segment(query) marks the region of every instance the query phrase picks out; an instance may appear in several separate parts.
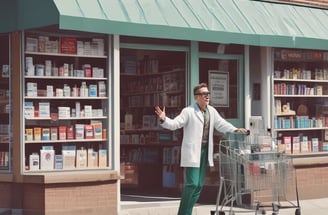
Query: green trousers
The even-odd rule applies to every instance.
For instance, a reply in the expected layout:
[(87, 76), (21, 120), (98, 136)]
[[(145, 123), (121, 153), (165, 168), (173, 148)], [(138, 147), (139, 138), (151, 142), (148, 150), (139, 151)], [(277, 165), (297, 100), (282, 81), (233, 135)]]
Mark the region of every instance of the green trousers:
[(208, 157), (208, 146), (204, 146), (206, 147), (202, 147), (201, 154), (201, 158), (200, 167), (185, 167), (184, 170), (184, 185), (182, 193), (181, 198), (178, 214), (179, 215), (191, 215), (192, 213), (193, 208), (195, 204), (198, 200), (202, 189), (203, 187), (206, 174), (207, 163)]

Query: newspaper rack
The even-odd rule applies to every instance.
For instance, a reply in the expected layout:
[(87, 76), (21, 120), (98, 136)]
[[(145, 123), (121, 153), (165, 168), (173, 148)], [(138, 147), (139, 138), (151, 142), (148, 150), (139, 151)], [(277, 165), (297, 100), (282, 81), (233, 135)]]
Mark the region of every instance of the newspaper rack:
[[(225, 215), (225, 211), (230, 215), (237, 213), (245, 213), (266, 214), (266, 209), (272, 211), (272, 215), (278, 215), (279, 209), (290, 208), (295, 208), (295, 215), (301, 215), (298, 195), (296, 173), (294, 169), (290, 158), (283, 153), (276, 150), (261, 150), (261, 145), (249, 143), (252, 138), (244, 135), (240, 138), (230, 138), (226, 140), (221, 140), (218, 147), (219, 151), (219, 168), (220, 172), (219, 185), (215, 211), (211, 211), (211, 215)], [(295, 188), (296, 198), (296, 204), (286, 199), (294, 192), (289, 192), (291, 188)]]

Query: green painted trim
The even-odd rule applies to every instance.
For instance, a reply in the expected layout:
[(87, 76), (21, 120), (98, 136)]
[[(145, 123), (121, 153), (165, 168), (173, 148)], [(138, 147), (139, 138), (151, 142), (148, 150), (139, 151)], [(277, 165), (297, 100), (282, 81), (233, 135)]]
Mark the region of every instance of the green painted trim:
[(147, 44), (143, 44), (137, 43), (139, 44), (133, 43), (120, 43), (120, 48), (133, 49), (153, 50), (170, 51), (176, 51), (189, 52), (189, 48), (186, 46), (180, 46), (162, 45)]
[(174, 39), (185, 40), (210, 42), (239, 44), (259, 46), (295, 48), (302, 48), (321, 49), (328, 50), (328, 44), (327, 39), (307, 38), (297, 38), (289, 35), (285, 36), (254, 34), (248, 34), (240, 32), (237, 33), (224, 31), (211, 31), (200, 29), (182, 27), (178, 27), (162, 25), (143, 24), (135, 23), (121, 22), (109, 20), (102, 20), (98, 19), (64, 16), (66, 15), (60, 15), (59, 28), (64, 29), (111, 34), (145, 37)]
[(198, 42), (194, 41), (191, 41), (190, 54), (190, 61), (189, 59), (190, 64), (189, 83), (188, 89), (189, 89), (188, 99), (188, 103), (191, 104), (194, 102), (193, 88), (199, 83), (199, 57)]

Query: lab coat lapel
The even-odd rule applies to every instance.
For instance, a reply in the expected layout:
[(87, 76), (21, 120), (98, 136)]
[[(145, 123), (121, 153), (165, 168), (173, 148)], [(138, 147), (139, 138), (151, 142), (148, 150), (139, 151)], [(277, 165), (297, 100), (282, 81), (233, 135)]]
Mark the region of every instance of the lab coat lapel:
[(204, 118), (202, 113), (197, 104), (196, 102), (194, 105), (195, 114), (199, 120), (203, 123), (204, 123)]

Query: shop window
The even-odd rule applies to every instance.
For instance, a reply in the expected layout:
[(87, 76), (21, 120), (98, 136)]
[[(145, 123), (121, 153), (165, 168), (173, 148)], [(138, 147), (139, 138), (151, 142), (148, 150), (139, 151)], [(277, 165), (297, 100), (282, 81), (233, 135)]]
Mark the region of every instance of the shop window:
[(239, 61), (236, 59), (228, 59), (230, 60), (223, 59), (201, 58), (199, 61), (199, 78), (200, 82), (208, 83), (210, 92), (211, 90), (210, 99), (210, 104), (213, 105), (224, 118), (234, 119), (235, 118), (240, 118), (241, 114), (239, 110), (242, 103), (240, 99), (240, 95), (243, 90), (238, 78), (239, 72)]
[(10, 166), (11, 166), (10, 162), (11, 160), (10, 156), (11, 146), (11, 125), (12, 127), (11, 120), (11, 102), (10, 97), (11, 93), (10, 80), (10, 60), (9, 51), (10, 47), (9, 42), (9, 35), (0, 35), (0, 48), (1, 46), (0, 53), (0, 120), (1, 118), (0, 125), (0, 171), (5, 171), (10, 170)]

